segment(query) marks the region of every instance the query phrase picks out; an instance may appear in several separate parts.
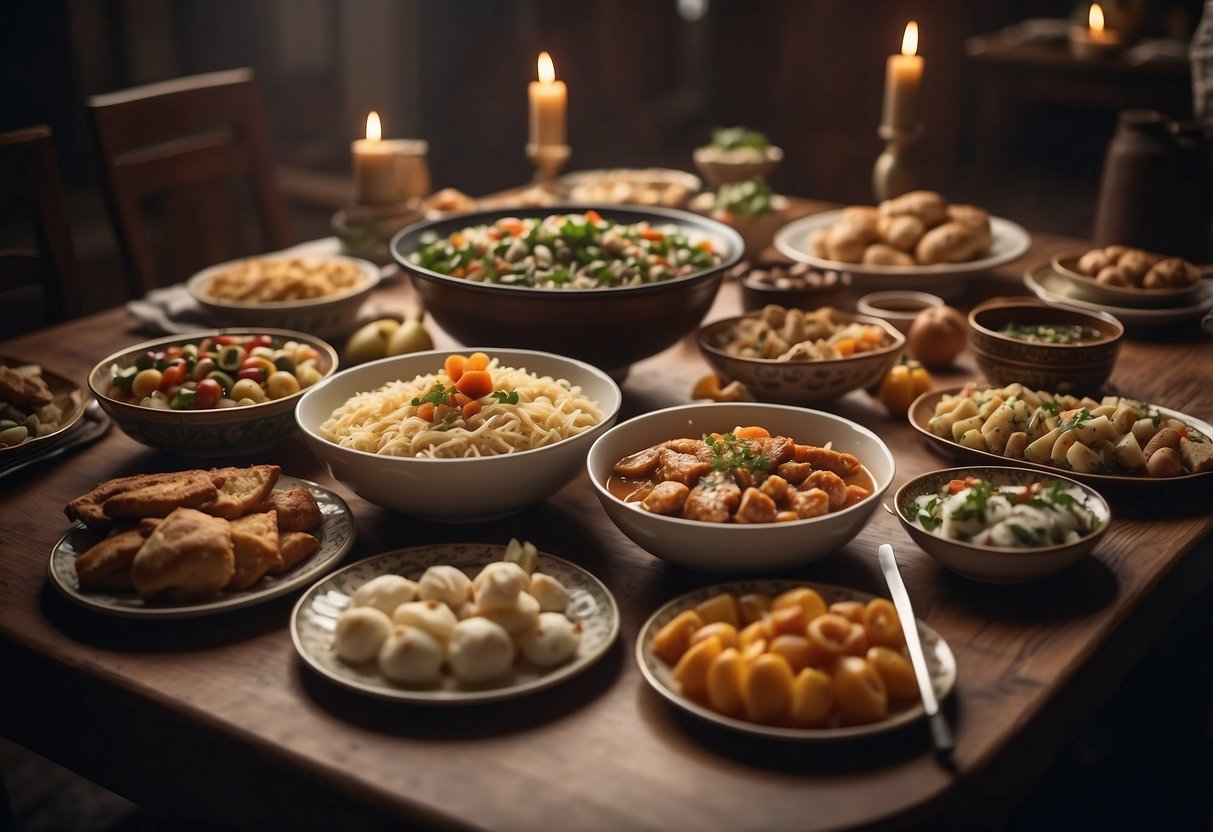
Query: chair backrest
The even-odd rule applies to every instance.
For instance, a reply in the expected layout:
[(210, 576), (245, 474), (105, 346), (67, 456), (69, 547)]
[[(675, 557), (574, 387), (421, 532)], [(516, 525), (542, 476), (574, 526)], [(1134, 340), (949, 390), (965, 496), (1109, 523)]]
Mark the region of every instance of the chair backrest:
[[(186, 277), (194, 269), (252, 251), (238, 251), (236, 239), (243, 227), (229, 187), (236, 181), (246, 184), (262, 235), (256, 250), (278, 249), (292, 244), (289, 215), (274, 177), (262, 100), (251, 69), (238, 69), (183, 78), (93, 97), (87, 101), (107, 199), (117, 231), (133, 296)], [(162, 262), (157, 268), (158, 254), (176, 253), (176, 270)], [(154, 232), (152, 217), (163, 220), (159, 238)], [(144, 210), (152, 199), (162, 201), (152, 213)]]
[[(28, 289), (30, 304), (40, 305), (45, 324), (80, 314), (81, 296), (75, 256), (64, 207), (63, 189), (51, 129), (44, 124), (0, 134), (0, 211), (7, 215), (21, 214), (31, 222), (36, 250), (22, 249), (0, 249), (0, 291), (5, 299), (4, 303), (17, 314), (15, 295)], [(3, 320), (6, 329), (15, 326), (6, 316)]]

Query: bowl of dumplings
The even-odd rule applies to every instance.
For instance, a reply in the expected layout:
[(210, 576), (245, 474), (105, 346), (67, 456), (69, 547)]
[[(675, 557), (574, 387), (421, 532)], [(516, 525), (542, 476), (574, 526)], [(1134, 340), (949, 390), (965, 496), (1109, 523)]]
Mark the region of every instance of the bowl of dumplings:
[(1181, 305), (1190, 300), (1198, 291), (1201, 272), (1195, 265), (1179, 257), (1168, 256), (1121, 245), (1112, 245), (1062, 253), (1054, 257), (1052, 263), (1054, 270), (1068, 281), (1080, 294), (1093, 301), (1115, 306), (1136, 307), (1163, 307)]

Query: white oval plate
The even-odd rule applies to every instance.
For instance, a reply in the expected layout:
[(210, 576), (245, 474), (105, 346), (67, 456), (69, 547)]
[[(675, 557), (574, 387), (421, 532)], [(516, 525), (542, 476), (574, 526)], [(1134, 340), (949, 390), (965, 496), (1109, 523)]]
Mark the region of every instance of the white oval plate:
[(811, 253), (808, 247), (809, 236), (815, 231), (833, 225), (841, 216), (843, 210), (834, 210), (803, 217), (785, 226), (775, 235), (774, 246), (779, 252), (792, 259), (806, 263), (817, 268), (849, 273), (856, 278), (867, 278), (858, 282), (871, 289), (876, 278), (885, 278), (879, 283), (890, 288), (907, 288), (915, 279), (964, 275), (987, 270), (1011, 261), (1023, 255), (1029, 249), (1030, 235), (1023, 227), (1009, 220), (997, 217), (990, 217), (992, 240), (988, 255), (980, 259), (958, 263), (947, 263), (924, 266), (883, 266), (848, 263), (821, 258)]
[(509, 680), (489, 686), (467, 685), (446, 674), (442, 682), (433, 687), (409, 688), (392, 683), (377, 672), (372, 663), (354, 666), (338, 658), (331, 646), (337, 617), (348, 607), (351, 594), (364, 583), (377, 576), (393, 572), (417, 581), (429, 566), (444, 564), (460, 568), (471, 576), (483, 566), (503, 558), (506, 547), (495, 543), (432, 544), (389, 552), (354, 563), (321, 580), (300, 598), (291, 616), (291, 636), (298, 654), (317, 672), (340, 685), (379, 698), (420, 705), (462, 705), (481, 704), (515, 698), (550, 687), (582, 671), (600, 659), (617, 637), (620, 627), (619, 609), (611, 593), (594, 575), (574, 563), (540, 552), (538, 570), (559, 580), (573, 596), (567, 615), (582, 625), (582, 640), (572, 661), (546, 671), (518, 661)]
[(120, 617), (173, 619), (203, 616), (245, 608), (277, 598), (311, 582), (334, 566), (348, 553), (355, 540), (354, 518), (346, 502), (336, 493), (309, 481), (282, 475), (276, 489), (307, 487), (316, 499), (324, 519), (319, 528), (308, 531), (320, 540), (320, 547), (309, 557), (284, 574), (276, 576), (267, 575), (248, 589), (223, 593), (197, 602), (160, 604), (143, 599), (133, 591), (81, 591), (75, 569), (75, 559), (102, 538), (100, 534), (78, 524), (69, 529), (52, 550), (48, 566), (49, 576), (54, 586), (71, 601), (91, 610)]
[[(636, 659), (645, 678), (657, 692), (679, 708), (716, 725), (743, 733), (770, 739), (806, 742), (833, 742), (856, 739), (889, 732), (922, 718), (925, 712), (920, 701), (878, 722), (862, 725), (809, 729), (765, 725), (723, 715), (681, 694), (673, 678), (673, 667), (654, 656), (651, 648), (652, 638), (661, 627), (680, 613), (721, 592), (731, 592), (736, 595), (759, 592), (775, 595), (793, 588), (808, 587), (820, 593), (827, 603), (854, 600), (865, 603), (876, 597), (860, 591), (833, 585), (784, 579), (753, 579), (733, 581), (701, 588), (671, 600), (650, 616), (641, 629), (636, 642)], [(957, 677), (956, 661), (950, 647), (940, 635), (919, 619), (918, 629), (935, 693), (941, 701), (953, 690)]]
[(1035, 295), (1048, 304), (1064, 305), (1089, 311), (1097, 311), (1111, 314), (1127, 326), (1142, 327), (1171, 324), (1200, 317), (1213, 308), (1213, 280), (1202, 280), (1198, 285), (1197, 295), (1191, 303), (1183, 306), (1156, 308), (1132, 308), (1096, 302), (1088, 299), (1062, 275), (1058, 274), (1050, 264), (1046, 263), (1029, 270), (1024, 274), (1024, 283)]

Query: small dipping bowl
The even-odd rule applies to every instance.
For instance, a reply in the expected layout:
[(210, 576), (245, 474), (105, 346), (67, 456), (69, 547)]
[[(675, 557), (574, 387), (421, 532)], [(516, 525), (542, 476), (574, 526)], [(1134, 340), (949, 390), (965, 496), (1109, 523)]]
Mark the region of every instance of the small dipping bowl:
[(862, 314), (883, 319), (887, 321), (904, 334), (908, 333), (910, 326), (919, 313), (926, 308), (944, 306), (943, 299), (933, 294), (917, 291), (897, 290), (875, 292), (862, 296), (857, 303), (857, 311)]

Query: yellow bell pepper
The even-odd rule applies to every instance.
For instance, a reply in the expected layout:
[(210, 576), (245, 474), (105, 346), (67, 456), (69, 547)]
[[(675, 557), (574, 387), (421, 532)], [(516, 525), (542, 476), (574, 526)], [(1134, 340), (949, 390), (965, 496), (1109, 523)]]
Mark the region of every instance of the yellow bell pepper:
[(928, 372), (917, 360), (904, 359), (891, 368), (881, 382), (877, 396), (880, 402), (892, 413), (904, 414), (915, 399), (932, 388), (932, 380)]

